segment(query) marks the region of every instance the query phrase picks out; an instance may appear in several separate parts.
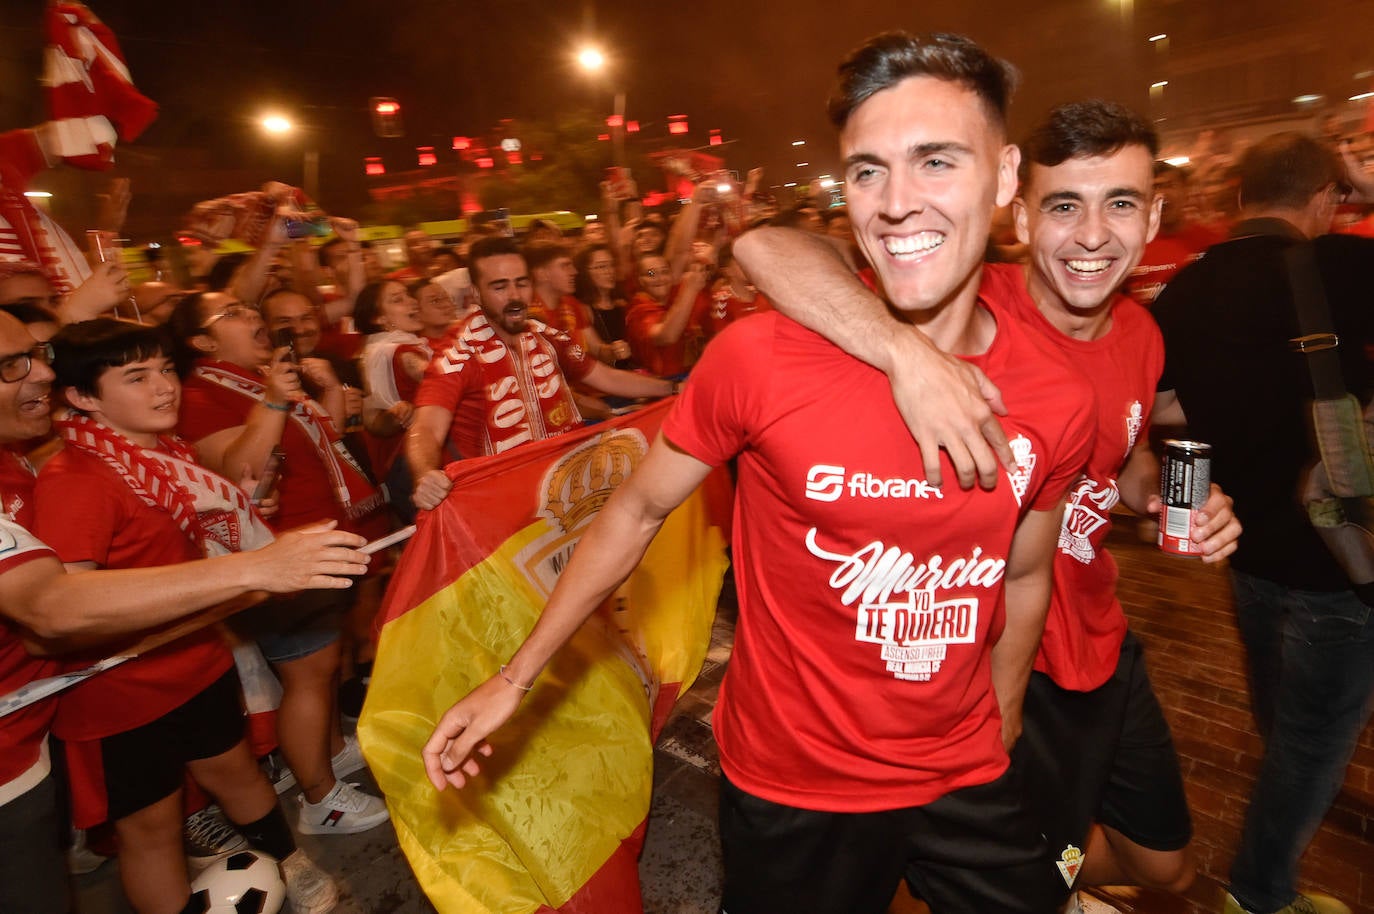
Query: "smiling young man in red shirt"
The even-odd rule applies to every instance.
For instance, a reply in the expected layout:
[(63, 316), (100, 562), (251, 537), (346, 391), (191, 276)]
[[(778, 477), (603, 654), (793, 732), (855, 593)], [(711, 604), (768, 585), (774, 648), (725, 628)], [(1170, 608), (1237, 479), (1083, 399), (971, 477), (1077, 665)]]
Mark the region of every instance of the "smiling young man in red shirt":
[(1091, 441), (1091, 390), (1052, 346), (1007, 315), (1000, 291), (980, 292), (981, 258), (993, 210), (1014, 194), (1017, 151), (1004, 140), (1011, 70), (966, 38), (888, 33), (870, 41), (844, 61), (830, 115), (839, 128), (854, 229), (899, 320), (879, 332), (924, 336), (1018, 393), (1005, 422), (1015, 463), (995, 489), (941, 490), (922, 475), (923, 454), (906, 431), (883, 375), (779, 314), (753, 315), (729, 327), (707, 349), (647, 458), (586, 533), (533, 632), (504, 669), (446, 712), (423, 753), (434, 785), (463, 785), (490, 749), (484, 738), (510, 716), (553, 652), (635, 565), (666, 515), (716, 466), (738, 456), (734, 554), (741, 596), (736, 644), (714, 719), (723, 772), (721, 826), (725, 868), (723, 909), (735, 914), (789, 910), (842, 914), (884, 911), (903, 878), (937, 910), (1040, 912), (1052, 907), (1057, 875), (1003, 749), (1003, 717), (1018, 707), (1046, 609), (1063, 496), (1086, 459)]
[[(1171, 737), (1145, 673), (1144, 662), (1115, 595), (1116, 565), (1102, 547), (1118, 500), (1141, 513), (1158, 510), (1158, 467), (1148, 447), (1148, 424), (1164, 356), (1159, 331), (1143, 308), (1117, 292), (1158, 225), (1159, 201), (1152, 191), (1152, 160), (1157, 144), (1152, 128), (1125, 109), (1098, 101), (1060, 106), (1034, 131), (1023, 152), (1021, 191), (1014, 203), (1018, 239), (1031, 251), (1027, 268), (989, 264), (982, 273), (982, 293), (1005, 304), (1006, 316), (1060, 351), (1096, 391), (1095, 440), (1087, 466), (1070, 491), (1056, 552), (1053, 597), (1020, 718), (1013, 712), (1005, 732), (1041, 827), (1059, 858), (1063, 893), (1073, 886), (1128, 881), (1181, 891), (1192, 878), (1186, 847), (1191, 827)], [(881, 317), (880, 303), (833, 257), (786, 273), (800, 289), (837, 282), (827, 301)], [(1207, 561), (1217, 561), (1233, 551), (1239, 531), (1226, 497), (1214, 487), (1199, 538)], [(815, 299), (784, 288), (773, 296), (778, 308), (818, 324), (827, 336), (840, 334), (817, 319)], [(887, 336), (856, 340), (856, 355), (877, 362)], [(807, 250), (804, 236), (765, 241), (776, 252)], [(1022, 392), (993, 377), (1013, 406)], [(755, 277), (766, 285), (780, 270), (763, 269)]]

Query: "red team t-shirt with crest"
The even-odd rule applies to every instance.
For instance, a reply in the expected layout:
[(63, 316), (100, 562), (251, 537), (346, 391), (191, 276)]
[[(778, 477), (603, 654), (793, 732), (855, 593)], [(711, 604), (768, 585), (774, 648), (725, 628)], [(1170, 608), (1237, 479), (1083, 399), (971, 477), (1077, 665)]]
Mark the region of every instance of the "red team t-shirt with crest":
[(864, 812), (926, 804), (954, 790), (994, 780), (1008, 767), (990, 675), (990, 645), (1002, 629), (1005, 563), (1016, 525), (1027, 511), (1053, 509), (1081, 469), (1091, 442), (1091, 391), (1059, 353), (990, 302), (998, 328), (989, 352), (971, 359), (1001, 387), (1011, 414), (1003, 423), (1022, 467), (991, 491), (948, 486), (942, 494), (921, 478), (921, 455), (897, 412), (885, 376), (777, 313), (750, 317), (727, 328), (708, 348), (662, 430), (668, 440), (711, 466), (739, 455), (733, 548), (740, 581), (740, 611), (734, 652), (714, 717), (723, 770), (739, 788), (770, 801), (818, 811)]
[(449, 437), (461, 456), (470, 457), (500, 453), (525, 442), (539, 440), (580, 427), (583, 423), (568, 383), (582, 380), (597, 364), (566, 334), (532, 319), (517, 337), (518, 351), (512, 352), (498, 336), (481, 310), (465, 319), (451, 346), (433, 358), (415, 396), (415, 406), (438, 405), (453, 414)]
[(1097, 340), (1071, 339), (1056, 329), (1039, 311), (1026, 290), (1020, 268), (1001, 267), (1017, 281), (1017, 293), (1006, 298), (1016, 314), (1059, 349), (1092, 385), (1096, 398), (1096, 437), (1086, 470), (1070, 491), (1056, 556), (1051, 605), (1035, 666), (1062, 688), (1085, 692), (1103, 685), (1115, 670), (1128, 623), (1116, 595), (1117, 565), (1103, 544), (1111, 526), (1111, 510), (1119, 501), (1117, 477), (1136, 442), (1147, 439), (1156, 386), (1164, 364), (1164, 347), (1161, 334), (1149, 312), (1126, 296), (1118, 296), (1113, 305), (1111, 328)]

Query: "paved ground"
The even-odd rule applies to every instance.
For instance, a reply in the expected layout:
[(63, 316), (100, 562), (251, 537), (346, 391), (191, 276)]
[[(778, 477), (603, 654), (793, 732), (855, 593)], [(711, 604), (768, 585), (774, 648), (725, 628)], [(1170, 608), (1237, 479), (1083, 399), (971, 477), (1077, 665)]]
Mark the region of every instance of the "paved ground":
[[(1259, 742), (1252, 734), (1240, 653), (1224, 573), (1195, 561), (1169, 557), (1134, 539), (1127, 520), (1110, 541), (1122, 570), (1121, 596), (1134, 628), (1146, 646), (1153, 678), (1175, 733), (1195, 819), (1200, 878), (1185, 899), (1147, 893), (1115, 897), (1121, 909), (1138, 914), (1192, 914), (1215, 910), (1219, 889), (1234, 850), (1250, 784), (1258, 768)], [(709, 720), (728, 658), (733, 616), (733, 595), (726, 591), (711, 654), (697, 685), (682, 702), (664, 731), (657, 753), (656, 790), (642, 867), (646, 914), (714, 914), (719, 890), (719, 862), (715, 818), (719, 770)], [(1340, 797), (1303, 862), (1304, 885), (1342, 897), (1359, 914), (1374, 914), (1374, 730), (1366, 730)], [(431, 912), (398, 850), (388, 826), (361, 836), (304, 839), (302, 843), (347, 889), (339, 914), (425, 914)], [(81, 914), (123, 914), (114, 861), (81, 880)], [(912, 901), (898, 897), (890, 914), (924, 910)]]

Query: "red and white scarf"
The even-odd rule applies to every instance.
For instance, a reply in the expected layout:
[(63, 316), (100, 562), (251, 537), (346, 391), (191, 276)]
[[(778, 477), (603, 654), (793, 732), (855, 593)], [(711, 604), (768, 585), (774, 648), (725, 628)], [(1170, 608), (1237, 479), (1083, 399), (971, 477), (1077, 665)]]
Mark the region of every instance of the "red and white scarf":
[(117, 140), (132, 141), (156, 118), (157, 105), (136, 90), (114, 35), (84, 4), (71, 0), (49, 3), (45, 25), (47, 41), (43, 79), (51, 118), (54, 152), (75, 167), (97, 170), (108, 169), (113, 163), (113, 150)]
[(252, 505), (247, 495), (230, 481), (196, 463), (193, 449), (176, 436), (158, 436), (160, 449), (142, 448), (104, 425), (84, 415), (75, 413), (55, 423), (66, 445), (96, 457), (112, 468), (144, 503), (168, 513), (184, 533), (207, 557), (257, 549), (271, 543), (275, 538)]
[[(314, 447), (318, 457), (329, 476), (336, 503), (349, 519), (359, 519), (382, 507), (384, 499), (349, 452), (327, 416), (312, 399), (294, 403), (287, 417), (299, 426)], [(265, 398), (265, 384), (233, 364), (220, 361), (201, 361), (194, 370), (195, 376), (251, 400), (259, 401)]]

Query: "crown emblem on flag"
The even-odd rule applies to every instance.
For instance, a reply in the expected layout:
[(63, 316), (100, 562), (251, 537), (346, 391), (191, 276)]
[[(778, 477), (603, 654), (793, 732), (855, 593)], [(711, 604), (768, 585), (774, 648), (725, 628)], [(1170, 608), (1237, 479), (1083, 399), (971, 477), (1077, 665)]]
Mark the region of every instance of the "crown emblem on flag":
[(556, 521), (566, 534), (583, 527), (594, 517), (618, 486), (626, 480), (647, 453), (647, 443), (643, 435), (634, 429), (620, 429), (598, 435), (565, 456), (551, 467), (543, 480), (544, 500), (540, 513)]

